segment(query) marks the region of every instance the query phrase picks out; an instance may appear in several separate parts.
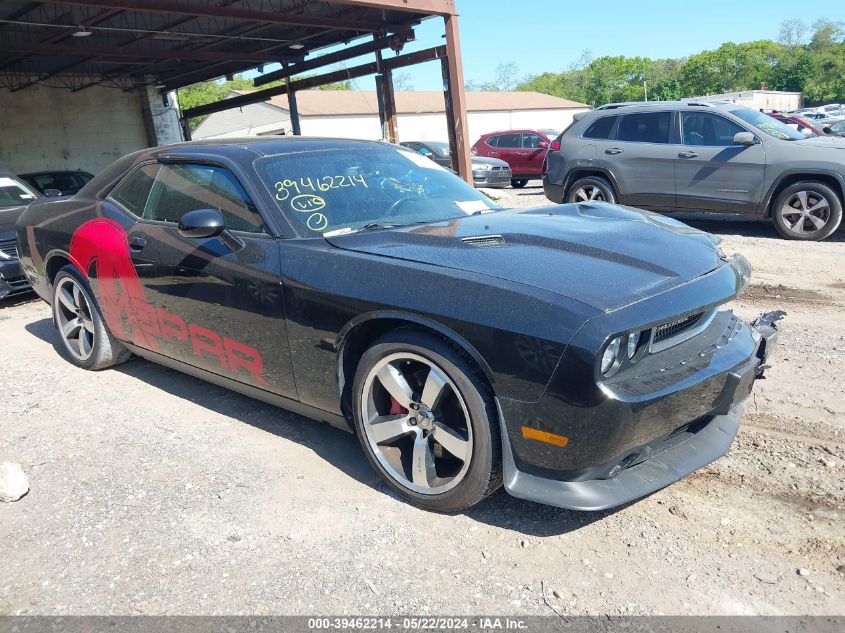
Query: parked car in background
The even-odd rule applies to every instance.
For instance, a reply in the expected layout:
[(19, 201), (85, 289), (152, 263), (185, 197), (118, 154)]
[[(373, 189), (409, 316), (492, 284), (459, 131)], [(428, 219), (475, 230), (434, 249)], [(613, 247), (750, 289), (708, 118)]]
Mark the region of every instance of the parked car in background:
[(445, 142), (431, 141), (403, 141), (400, 145), (421, 153), (440, 165), (447, 168), (452, 168), (449, 144)]
[[(502, 188), (511, 185), (512, 173), (507, 163), (501, 160), (472, 155), (471, 160), (474, 185), (478, 187)], [(448, 143), (433, 141), (407, 141), (399, 143), (400, 145), (421, 153), (440, 165), (453, 171)]]
[(471, 152), (476, 155), (504, 160), (509, 165), (512, 172), (512, 186), (516, 188), (524, 187), (529, 179), (542, 178), (543, 168), (546, 152), (552, 140), (558, 136), (559, 132), (549, 129), (534, 130), (522, 129), (496, 132), (489, 133), (481, 136), (471, 148)]
[(292, 137), (171, 145), (131, 154), (104, 170), (75, 197), (46, 199), (29, 206), (17, 223), (21, 259), (38, 295), (51, 305), (58, 347), (71, 364), (87, 369), (102, 369), (125, 361), (131, 353), (356, 433), (365, 456), (387, 486), (406, 500), (429, 510), (455, 513), (476, 504), (502, 485), (516, 497), (573, 509), (598, 510), (624, 504), (662, 488), (724, 455), (738, 431), (743, 404), (767, 366), (777, 336), (775, 312), (748, 324), (727, 307), (748, 285), (751, 264), (740, 255), (727, 259), (713, 236), (651, 213), (609, 205), (552, 205), (536, 209), (501, 209), (469, 185), (413, 151), (378, 142)]
[(544, 180), (545, 195), (554, 202), (610, 201), (663, 212), (692, 211), (740, 213), (772, 218), (779, 233), (790, 239), (819, 240), (832, 234), (840, 226), (845, 188), (845, 142), (833, 137), (808, 137), (766, 114), (734, 104), (691, 101), (612, 104), (576, 116), (575, 122), (550, 148)]
[(845, 119), (833, 123), (824, 130), (830, 130), (827, 133), (838, 136), (845, 136)]
[(65, 170), (63, 171), (45, 171), (20, 174), (20, 178), (45, 195), (73, 195), (92, 179), (93, 175), (87, 172), (79, 170), (71, 171)]
[(28, 291), (31, 287), (21, 268), (16, 243), (15, 224), (26, 205), (39, 197), (30, 187), (11, 174), (0, 172), (0, 301), (12, 295)]
[(810, 121), (797, 115), (793, 115), (776, 112), (769, 112), (768, 115), (772, 117), (791, 128), (808, 136), (824, 136), (825, 132)]

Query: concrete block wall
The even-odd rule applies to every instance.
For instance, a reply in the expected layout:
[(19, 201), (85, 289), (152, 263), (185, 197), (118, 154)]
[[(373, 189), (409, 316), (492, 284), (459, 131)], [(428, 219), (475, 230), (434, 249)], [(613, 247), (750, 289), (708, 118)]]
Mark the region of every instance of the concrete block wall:
[[(95, 86), (78, 92), (36, 85), (18, 92), (0, 90), (0, 119), (2, 126), (0, 133), (0, 167), (16, 173), (53, 169), (80, 169), (95, 173), (123, 155), (152, 145), (148, 131), (150, 127), (166, 142), (175, 142), (182, 138), (175, 109), (163, 107), (156, 90), (127, 91)], [(142, 99), (149, 99), (145, 115)]]

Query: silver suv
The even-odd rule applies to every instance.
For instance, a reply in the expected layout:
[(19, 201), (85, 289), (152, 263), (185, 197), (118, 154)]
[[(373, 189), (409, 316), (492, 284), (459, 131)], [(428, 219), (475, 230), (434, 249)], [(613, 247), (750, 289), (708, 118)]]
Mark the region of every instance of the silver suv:
[(663, 212), (697, 211), (738, 213), (772, 218), (778, 231), (786, 238), (817, 241), (831, 235), (840, 224), (845, 193), (845, 137), (807, 137), (763, 113), (726, 102), (681, 101), (609, 104), (576, 116), (573, 124), (550, 145), (543, 178), (545, 195), (553, 202), (607, 201)]

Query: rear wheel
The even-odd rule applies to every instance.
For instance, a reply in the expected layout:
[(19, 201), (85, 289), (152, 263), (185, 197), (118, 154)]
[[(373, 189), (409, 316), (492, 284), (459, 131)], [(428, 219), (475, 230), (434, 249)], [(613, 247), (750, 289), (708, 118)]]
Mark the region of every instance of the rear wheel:
[(611, 185), (606, 179), (597, 176), (582, 178), (573, 183), (570, 188), (566, 197), (566, 202), (571, 203), (604, 202), (613, 203), (617, 202)]
[(110, 367), (126, 360), (132, 354), (109, 333), (88, 284), (73, 266), (64, 266), (54, 278), (52, 303), (54, 322), (58, 331), (62, 345), (70, 361), (79, 367), (94, 370)]
[(356, 431), (367, 458), (388, 486), (413, 504), (426, 509), (441, 512), (461, 511), (479, 502), (501, 485), (501, 446), (492, 394), (477, 369), (454, 348), (437, 337), (411, 329), (399, 329), (378, 339), (362, 356), (353, 383), (354, 417)]
[(528, 179), (512, 179), (511, 184), (513, 188), (523, 188), (527, 185), (528, 181)]
[(776, 197), (772, 209), (772, 215), (775, 227), (784, 238), (810, 241), (823, 239), (835, 232), (842, 220), (842, 203), (837, 194), (829, 187), (816, 181), (804, 181), (788, 186)]

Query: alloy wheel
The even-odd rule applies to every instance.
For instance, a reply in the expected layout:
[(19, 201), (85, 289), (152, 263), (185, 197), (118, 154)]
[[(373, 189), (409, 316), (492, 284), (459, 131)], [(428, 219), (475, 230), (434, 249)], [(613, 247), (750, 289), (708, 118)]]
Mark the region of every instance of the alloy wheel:
[(791, 232), (801, 235), (818, 231), (824, 228), (830, 217), (831, 208), (830, 203), (825, 196), (815, 191), (797, 191), (788, 198), (779, 211), (785, 227)]
[(472, 430), (466, 404), (454, 383), (443, 370), (427, 359), (413, 353), (398, 353), (386, 356), (378, 361), (369, 372), (363, 386), (361, 413), (367, 441), (373, 454), (390, 477), (403, 487), (420, 494), (439, 494), (456, 487), (465, 476), (471, 460), (473, 444)]
[(593, 185), (586, 185), (577, 189), (574, 194), (575, 202), (583, 202), (596, 201), (601, 202), (605, 201), (604, 195), (600, 188)]
[(78, 360), (85, 361), (89, 359), (93, 351), (94, 337), (94, 323), (91, 306), (85, 292), (79, 282), (70, 277), (63, 277), (58, 283), (56, 290), (55, 297), (58, 303), (56, 310), (57, 325), (61, 336), (67, 350)]

